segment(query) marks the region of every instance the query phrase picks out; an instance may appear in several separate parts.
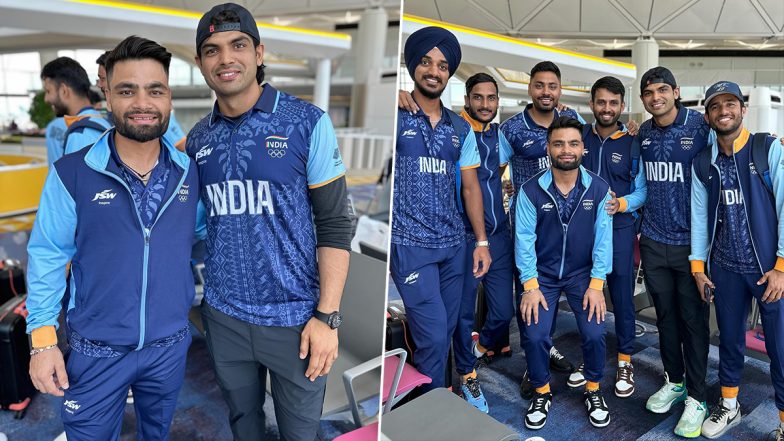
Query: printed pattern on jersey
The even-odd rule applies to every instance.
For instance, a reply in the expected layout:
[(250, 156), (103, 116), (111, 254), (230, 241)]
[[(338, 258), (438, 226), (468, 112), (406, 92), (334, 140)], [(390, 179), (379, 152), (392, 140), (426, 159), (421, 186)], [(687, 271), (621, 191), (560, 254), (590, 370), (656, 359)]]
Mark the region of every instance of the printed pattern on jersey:
[[(257, 104), (236, 122), (222, 117), (216, 109), (192, 129), (187, 140), (187, 152), (197, 163), (200, 177), (201, 199), (205, 205), (208, 253), (205, 262), (205, 298), (210, 305), (233, 318), (263, 326), (296, 326), (309, 320), (319, 299), (319, 281), (316, 258), (316, 241), (308, 186), (324, 182), (312, 182), (311, 167), (320, 170), (323, 181), (330, 181), (345, 173), (328, 116), (320, 109), (298, 98), (279, 92), (267, 84)], [(311, 142), (320, 130), (331, 137), (317, 155), (313, 155)]]
[(392, 243), (429, 248), (445, 248), (458, 245), (465, 240), (464, 224), (457, 207), (456, 183), (457, 163), (459, 159), (461, 168), (477, 166), (479, 162), (476, 140), (467, 122), (458, 120), (465, 125), (463, 129), (466, 137), (462, 146), (445, 108), (442, 108), (442, 118), (434, 129), (430, 126), (428, 117), (421, 111), (414, 115), (398, 110), (398, 135), (395, 153), (395, 170), (392, 225)]
[(125, 166), (120, 165), (120, 172), (123, 179), (129, 186), (133, 199), (145, 228), (150, 228), (154, 222), (159, 210), (163, 204), (171, 168), (168, 163), (168, 158), (165, 149), (161, 149), (160, 159), (152, 171), (149, 181), (146, 186)]
[(641, 156), (647, 183), (648, 193), (642, 224), (642, 234), (658, 242), (678, 246), (689, 245), (690, 235), (690, 206), (691, 162), (700, 150), (706, 147), (710, 130), (701, 113), (681, 107), (674, 123), (666, 128), (657, 127), (650, 118), (641, 125), (638, 136), (641, 148)]
[(753, 249), (745, 210), (743, 197), (740, 189), (735, 159), (720, 153), (716, 160), (716, 164), (719, 168), (721, 176), (721, 195), (718, 210), (715, 244), (712, 249), (712, 259), (717, 265), (726, 270), (742, 274), (755, 274), (759, 272)]

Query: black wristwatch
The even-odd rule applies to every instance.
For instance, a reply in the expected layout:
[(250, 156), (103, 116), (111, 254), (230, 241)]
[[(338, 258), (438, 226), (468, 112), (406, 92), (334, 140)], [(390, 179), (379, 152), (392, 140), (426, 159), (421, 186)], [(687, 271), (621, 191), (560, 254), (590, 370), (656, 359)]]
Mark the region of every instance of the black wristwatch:
[(337, 329), (341, 325), (343, 318), (342, 314), (338, 311), (327, 314), (314, 309), (314, 317), (321, 321), (325, 323), (332, 329)]

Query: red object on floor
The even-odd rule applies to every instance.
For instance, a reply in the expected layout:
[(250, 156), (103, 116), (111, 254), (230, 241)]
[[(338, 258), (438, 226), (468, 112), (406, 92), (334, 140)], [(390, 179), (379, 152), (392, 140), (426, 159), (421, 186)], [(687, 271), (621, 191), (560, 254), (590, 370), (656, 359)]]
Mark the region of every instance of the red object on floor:
[(765, 346), (764, 334), (761, 327), (757, 327), (753, 329), (746, 332), (746, 348), (768, 355)]

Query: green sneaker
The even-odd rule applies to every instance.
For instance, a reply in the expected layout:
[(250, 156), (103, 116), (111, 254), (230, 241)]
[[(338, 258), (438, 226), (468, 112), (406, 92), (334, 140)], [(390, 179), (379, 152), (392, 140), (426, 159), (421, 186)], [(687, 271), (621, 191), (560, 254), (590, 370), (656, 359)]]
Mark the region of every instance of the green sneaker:
[(684, 411), (674, 431), (676, 435), (688, 438), (695, 438), (700, 436), (703, 422), (704, 422), (707, 416), (707, 407), (705, 403), (701, 403), (690, 397), (686, 399)]
[(687, 398), (687, 391), (685, 388), (674, 383), (670, 383), (666, 374), (665, 375), (665, 383), (658, 391), (649, 397), (646, 404), (646, 408), (653, 413), (665, 413), (669, 411), (672, 405), (678, 402), (683, 401)]

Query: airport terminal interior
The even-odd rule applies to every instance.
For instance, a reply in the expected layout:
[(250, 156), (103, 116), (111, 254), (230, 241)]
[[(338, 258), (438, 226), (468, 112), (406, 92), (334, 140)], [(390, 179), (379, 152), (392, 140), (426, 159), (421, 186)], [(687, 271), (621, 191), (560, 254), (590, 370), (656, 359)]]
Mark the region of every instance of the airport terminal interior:
[[(529, 103), (530, 68), (546, 59), (560, 66), (562, 91), (560, 103), (590, 122), (595, 119), (589, 104), (591, 84), (607, 74), (618, 78), (626, 88), (625, 110), (620, 120), (641, 123), (650, 118), (639, 97), (640, 76), (651, 67), (666, 66), (677, 79), (683, 106), (703, 113), (706, 89), (720, 80), (739, 84), (748, 109), (744, 122), (749, 131), (784, 135), (784, 0), (402, 0), (305, 0), (271, 1), (240, 0), (256, 20), (265, 50), (266, 81), (325, 110), (333, 123), (344, 164), (354, 232), (349, 273), (341, 304), (340, 355), (328, 378), (318, 439), (328, 440), (609, 440), (670, 440), (684, 405), (677, 403), (669, 413), (649, 413), (645, 400), (660, 387), (663, 375), (655, 310), (641, 270), (639, 250), (635, 249), (635, 286), (636, 338), (634, 344), (636, 394), (624, 399), (605, 393), (614, 421), (600, 430), (587, 422), (582, 392), (566, 386), (569, 373), (553, 373), (551, 423), (536, 432), (525, 427), (527, 402), (518, 390), (527, 366), (516, 322), (509, 323), (509, 351), (479, 358), (475, 368), (490, 409), (485, 415), (457, 397), (460, 379), (451, 363), (447, 371), (453, 382), (449, 397), (419, 396), (415, 387), (430, 382), (409, 364), (396, 362), (413, 351), (409, 340), (400, 348), (389, 342), (389, 317), (405, 310), (400, 293), (387, 275), (398, 91), (415, 89), (402, 58), (404, 43), (416, 31), (431, 25), (452, 31), (461, 45), (462, 61), (440, 99), (456, 113), (463, 109), (466, 79), (482, 71), (497, 81), (500, 104), (495, 122), (502, 122), (524, 110)], [(14, 282), (27, 267), (27, 246), (48, 169), (44, 127), (53, 116), (42, 99), (41, 67), (59, 57), (68, 56), (82, 64), (92, 83), (98, 85), (97, 57), (131, 34), (153, 39), (174, 54), (169, 74), (174, 115), (185, 133), (213, 109), (215, 98), (194, 59), (196, 26), (202, 14), (220, 2), (212, 0), (29, 0), (0, 0), (0, 285), (0, 295), (23, 296), (24, 282)], [(188, 352), (187, 370), (170, 431), (171, 440), (232, 440), (226, 405), (212, 369), (199, 308), (203, 291), (204, 244), (195, 244), (192, 261), (197, 290), (189, 318), (193, 341)], [(743, 421), (719, 440), (768, 440), (778, 421), (770, 370), (758, 309), (752, 308), (747, 324), (745, 360), (739, 404), (743, 410)], [(62, 398), (36, 393), (26, 401), (0, 409), (0, 441), (65, 441), (61, 415)], [(580, 332), (564, 296), (559, 301), (553, 344), (574, 364), (581, 363)], [(711, 310), (707, 403), (720, 399), (718, 326)], [(607, 358), (604, 377), (614, 379), (616, 358), (614, 315), (609, 313), (606, 324)], [(122, 420), (121, 440), (137, 439), (133, 400), (130, 396)], [(268, 439), (280, 439), (272, 399), (265, 400)], [(412, 430), (426, 435), (411, 439)], [(609, 311), (613, 308), (605, 287)]]

